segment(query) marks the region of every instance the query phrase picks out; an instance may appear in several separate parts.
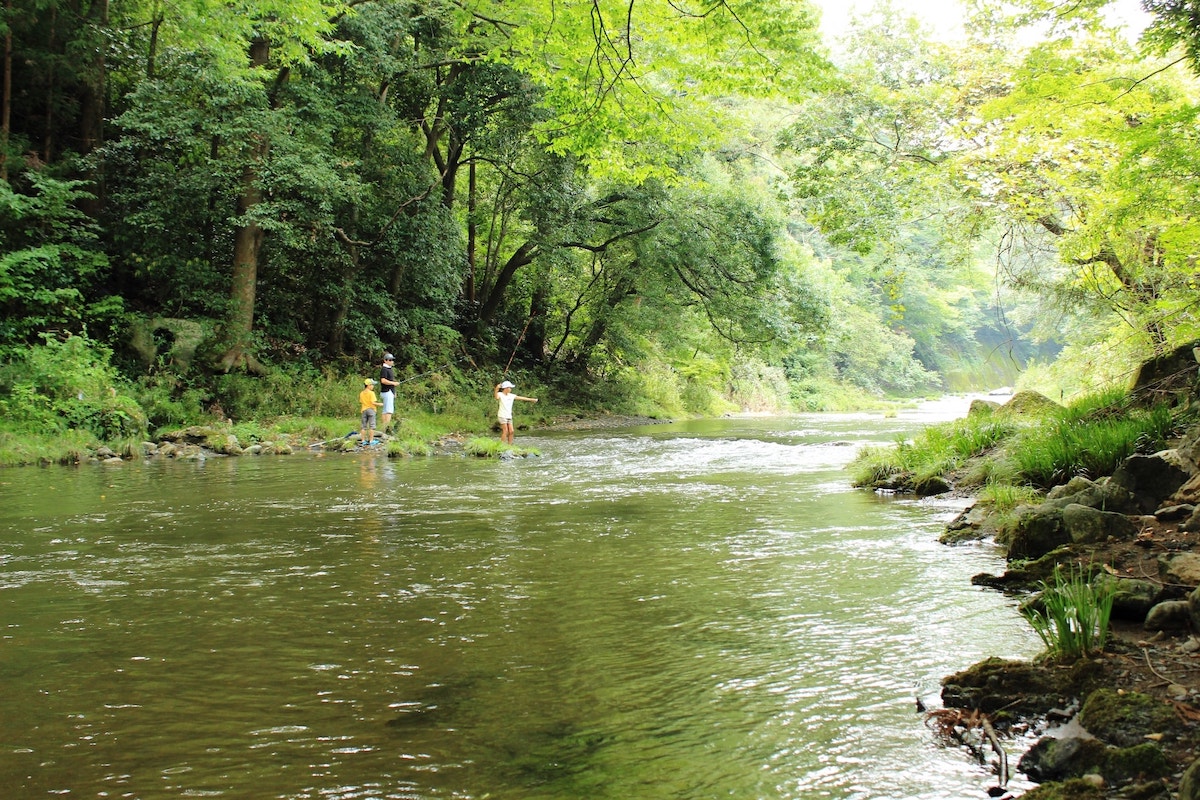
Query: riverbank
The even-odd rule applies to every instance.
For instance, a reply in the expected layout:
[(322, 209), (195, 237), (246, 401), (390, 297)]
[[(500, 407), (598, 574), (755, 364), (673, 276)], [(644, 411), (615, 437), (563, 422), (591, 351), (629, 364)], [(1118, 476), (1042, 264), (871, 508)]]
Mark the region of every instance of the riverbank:
[[(1026, 752), (1016, 754), (1011, 766), (1041, 785), (1022, 796), (1032, 800), (1096, 800), (1121, 798), (1195, 800), (1200, 796), (1200, 642), (1194, 632), (1200, 629), (1200, 434), (1187, 403), (1166, 427), (1157, 408), (1116, 415), (1111, 404), (1090, 405), (1084, 414), (1038, 398), (1024, 398), (1018, 410), (979, 407), (955, 428), (930, 429), (920, 440), (900, 447), (885, 470), (881, 454), (867, 454), (876, 489), (953, 493), (981, 498), (948, 526), (943, 541), (949, 544), (976, 538), (994, 538), (1007, 552), (1007, 570), (1001, 575), (977, 574), (972, 583), (1017, 598), (1025, 608), (1046, 609), (1057, 586), (1056, 574), (1077, 575), (1095, 595), (1113, 597), (1106, 642), (1079, 658), (1054, 649), (1052, 638), (1044, 656), (1027, 663), (990, 658), (943, 680), (942, 708), (931, 712), (927, 721), (951, 741), (978, 742), (983, 728), (1011, 734), (1010, 744), (1038, 740)], [(1022, 473), (1007, 472), (1017, 463), (1045, 477), (1009, 494), (978, 476), (1003, 474), (1014, 488)], [(1121, 427), (1140, 413), (1152, 428)], [(1055, 454), (1053, 462), (1031, 457), (1025, 448)], [(1079, 594), (1067, 609), (1074, 612), (1092, 601)], [(1093, 480), (1081, 476), (1083, 459), (1092, 467)], [(1170, 427), (1181, 435), (1160, 439)]]

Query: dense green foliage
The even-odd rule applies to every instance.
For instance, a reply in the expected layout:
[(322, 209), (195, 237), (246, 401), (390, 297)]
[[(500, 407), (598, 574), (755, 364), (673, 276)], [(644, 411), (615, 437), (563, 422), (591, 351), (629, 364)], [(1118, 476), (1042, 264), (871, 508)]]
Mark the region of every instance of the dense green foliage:
[[(1022, 369), (1070, 394), (1116, 381), (1139, 359), (1199, 335), (1195, 318), (1196, 84), (1185, 68), (1196, 35), (1180, 4), (1153, 4), (1152, 54), (1183, 47), (1182, 65), (1153, 61), (1104, 27), (1088, 2), (1032, 37), (1020, 26), (1052, 12), (1035, 0), (1013, 19), (982, 3), (968, 42), (944, 45), (884, 5), (835, 50), (819, 39), (815, 9), (805, 0), (737, 2), (370, 2), (250, 0), (182, 6), (126, 0), (91, 3), (15, 0), (2, 14), (11, 48), (0, 126), (0, 341), (6, 427), (120, 439), (202, 418), (343, 415), (346, 376), (373, 370), (384, 350), (393, 351), (415, 407), (457, 416), (459, 400), (502, 373), (521, 376), (579, 407), (660, 415), (846, 407), (864, 399), (1013, 383)], [(40, 384), (40, 367), (67, 347), (116, 394), (92, 400), (88, 388), (57, 396)], [(1051, 363), (1062, 352), (1103, 366), (1054, 370)]]

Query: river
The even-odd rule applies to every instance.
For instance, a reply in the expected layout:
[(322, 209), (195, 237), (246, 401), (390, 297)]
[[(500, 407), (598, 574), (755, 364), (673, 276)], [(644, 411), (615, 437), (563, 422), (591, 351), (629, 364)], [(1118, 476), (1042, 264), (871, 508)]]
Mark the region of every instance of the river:
[(889, 442), (957, 409), (943, 403), (888, 418), (869, 414), (727, 419), (600, 431), (518, 435), (542, 456), (504, 461), (446, 457), (400, 460), (364, 454), (224, 458), (0, 471), (0, 784), (5, 798), (438, 798), (513, 800), (761, 798), (982, 798), (997, 777), (960, 749), (939, 744), (916, 709), (916, 697), (936, 706), (940, 679), (989, 655), (1028, 658), (1041, 647), (1008, 598), (970, 586), (972, 574), (1003, 570), (1003, 556), (991, 545), (943, 547), (936, 538), (962, 502), (884, 498), (850, 487), (845, 468), (862, 442)]

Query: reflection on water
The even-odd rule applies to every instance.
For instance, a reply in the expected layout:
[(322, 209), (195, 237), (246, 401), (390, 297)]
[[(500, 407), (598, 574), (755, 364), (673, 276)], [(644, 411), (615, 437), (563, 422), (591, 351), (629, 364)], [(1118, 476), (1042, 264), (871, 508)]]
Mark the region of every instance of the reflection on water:
[(810, 416), (782, 419), (751, 418), (527, 438), (544, 456), (511, 462), (446, 459), (391, 461), (369, 455), (273, 457), (12, 471), (0, 474), (0, 664), (0, 782), (12, 797), (81, 796), (280, 798), (980, 798), (995, 778), (959, 751), (939, 748), (915, 711), (916, 696), (935, 703), (941, 677), (988, 655), (1028, 657), (1038, 644), (1005, 598), (970, 587), (971, 574), (1000, 569), (1000, 555), (987, 547), (945, 548), (935, 539), (958, 504), (885, 500), (849, 487), (843, 470), (861, 441), (895, 441), (923, 420), (865, 415)]

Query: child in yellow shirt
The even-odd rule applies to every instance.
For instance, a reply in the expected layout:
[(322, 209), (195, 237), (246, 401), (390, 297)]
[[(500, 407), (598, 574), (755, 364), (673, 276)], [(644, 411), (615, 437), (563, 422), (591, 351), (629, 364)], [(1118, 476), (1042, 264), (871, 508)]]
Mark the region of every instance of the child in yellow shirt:
[(360, 445), (366, 445), (373, 442), (375, 433), (376, 408), (383, 405), (376, 395), (374, 389), (375, 380), (367, 377), (364, 381), (365, 388), (359, 394), (361, 417)]

